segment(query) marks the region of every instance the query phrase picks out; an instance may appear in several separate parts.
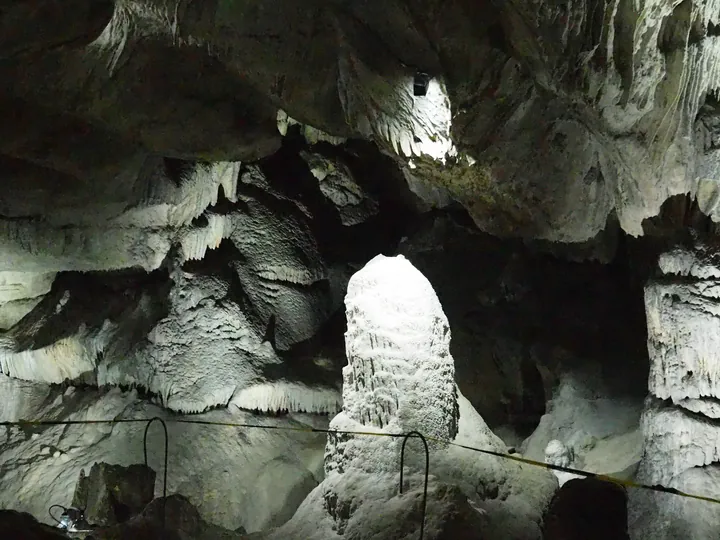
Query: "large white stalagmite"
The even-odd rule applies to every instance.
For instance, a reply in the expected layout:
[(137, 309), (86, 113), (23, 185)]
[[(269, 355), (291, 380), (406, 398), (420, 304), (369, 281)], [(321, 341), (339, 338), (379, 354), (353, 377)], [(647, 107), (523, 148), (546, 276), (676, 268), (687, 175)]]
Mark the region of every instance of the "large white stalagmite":
[[(343, 369), (343, 412), (333, 419), (331, 426), (340, 430), (376, 430), (388, 433), (404, 433), (415, 430), (429, 437), (453, 439), (457, 433), (458, 411), (453, 359), (449, 352), (450, 336), (449, 324), (435, 293), (427, 279), (402, 256), (390, 258), (379, 255), (351, 278), (345, 302), (347, 318), (346, 349), (348, 364)], [(376, 444), (365, 439), (350, 439), (343, 450), (332, 449), (334, 440), (330, 441), (327, 469), (344, 468), (342, 461), (358, 459), (363, 462), (364, 444)], [(388, 452), (390, 471), (396, 470), (394, 452)], [(389, 441), (382, 441), (386, 447)]]
[[(497, 451), (507, 450), (455, 386), (449, 324), (430, 282), (406, 258), (378, 256), (351, 278), (345, 300), (347, 317), (346, 350), (348, 363), (343, 370), (343, 410), (330, 422), (331, 429), (381, 435), (330, 434), (325, 455), (326, 478), (306, 499), (290, 522), (268, 535), (269, 539), (300, 538), (311, 540), (417, 538), (419, 525), (419, 504), (423, 488), (424, 453), (418, 440), (409, 441), (406, 453), (406, 493), (398, 494), (400, 438), (388, 436), (418, 431), (426, 436)], [(502, 538), (540, 539), (539, 521), (558, 482), (545, 470), (530, 470), (521, 465), (430, 441), (430, 474), (425, 539)]]
[[(641, 421), (644, 438), (644, 451), (638, 474), (639, 480), (653, 485), (657, 484), (711, 497), (720, 498), (720, 483), (717, 472), (720, 459), (720, 428), (718, 404), (720, 396), (720, 253), (715, 247), (698, 244), (692, 249), (677, 249), (661, 256), (659, 265), (663, 275), (646, 285), (645, 296), (650, 361), (649, 394)], [(720, 517), (716, 505), (669, 495), (631, 492), (631, 528), (636, 539), (671, 540), (682, 538), (715, 538), (720, 528)]]

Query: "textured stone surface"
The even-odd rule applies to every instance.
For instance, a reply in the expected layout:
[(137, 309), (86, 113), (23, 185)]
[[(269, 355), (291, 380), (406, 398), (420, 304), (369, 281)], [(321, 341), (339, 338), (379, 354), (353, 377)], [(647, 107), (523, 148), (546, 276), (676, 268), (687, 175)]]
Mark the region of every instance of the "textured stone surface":
[(720, 327), (720, 310), (718, 304), (720, 288), (713, 280), (704, 280), (692, 283), (668, 282), (648, 286), (646, 297), (648, 317), (649, 348), (652, 360), (649, 386), (650, 392), (660, 398), (678, 401), (687, 398), (720, 397), (720, 383), (714, 375), (717, 368), (716, 350), (719, 345), (716, 341)]
[[(166, 407), (186, 412), (198, 412), (217, 405), (227, 405), (239, 390), (237, 404), (250, 408), (336, 412), (339, 403), (337, 385), (328, 372), (311, 363), (304, 373), (296, 369), (293, 378), (278, 354), (312, 338), (339, 306), (338, 289), (344, 286), (344, 269), (331, 273), (322, 256), (312, 226), (313, 214), (301, 201), (304, 192), (288, 194), (258, 166), (241, 167), (240, 163), (192, 163), (175, 160), (171, 163), (156, 162), (145, 174), (146, 184), (137, 186), (140, 201), (109, 221), (111, 229), (91, 225), (92, 215), (83, 226), (68, 225), (68, 229), (46, 229), (63, 237), (76, 233), (77, 250), (54, 244), (48, 252), (19, 237), (20, 257), (29, 262), (28, 270), (52, 262), (58, 270), (118, 270), (129, 264), (155, 273), (145, 276), (138, 271), (71, 279), (66, 275), (51, 289), (55, 272), (2, 271), (4, 317), (9, 330), (0, 337), (0, 368), (9, 376), (54, 383), (81, 378), (87, 383), (137, 385), (161, 396)], [(120, 231), (124, 248), (112, 251), (113, 231)], [(307, 165), (298, 157), (299, 173), (313, 178)], [(305, 188), (320, 194), (317, 184)], [(123, 259), (128, 252), (134, 262)]]
[(156, 476), (155, 471), (144, 465), (137, 464), (126, 467), (104, 463), (94, 463), (90, 469), (87, 475), (82, 471), (72, 499), (71, 507), (82, 509), (84, 517), (92, 526), (106, 526), (124, 522), (142, 512), (154, 497)]
[[(0, 107), (13, 118), (3, 129), (0, 168), (11, 179), (6, 208), (32, 200), (36, 208), (49, 206), (48, 192), (58, 193), (60, 201), (80, 192), (120, 204), (130, 196), (143, 163), (151, 154), (190, 160), (252, 160), (273, 153), (290, 124), (299, 123), (312, 141), (338, 141), (352, 135), (370, 139), (423, 179), (444, 187), (469, 210), (478, 226), (497, 234), (581, 243), (601, 231), (613, 210), (626, 232), (642, 235), (642, 220), (656, 214), (669, 195), (696, 193), (704, 210), (714, 216), (717, 187), (713, 171), (717, 110), (711, 95), (720, 85), (717, 52), (720, 42), (712, 29), (719, 21), (716, 0), (679, 4), (670, 0), (656, 0), (630, 4), (607, 1), (509, 3), (423, 0), (410, 6), (394, 1), (381, 10), (370, 4), (339, 4), (318, 0), (302, 5), (247, 1), (198, 5), (187, 0), (124, 0), (119, 3), (76, 1), (71, 21), (55, 7), (14, 7), (3, 12), (2, 79), (13, 82), (0, 94)], [(414, 95), (414, 78), (419, 71), (428, 75), (426, 95)]]
[[(310, 540), (333, 540), (343, 538), (367, 539), (418, 538), (420, 507), (422, 497), (421, 476), (415, 475), (411, 476), (412, 485), (402, 495), (398, 494), (396, 477), (392, 475), (366, 475), (356, 472), (331, 477), (309, 495), (291, 521), (283, 527), (259, 537), (277, 540), (288, 538), (306, 538)], [(461, 540), (477, 538), (479, 533), (487, 536), (489, 526), (483, 513), (475, 508), (458, 488), (434, 482), (428, 491), (427, 511), (424, 538), (436, 540)]]
[[(348, 326), (346, 337), (348, 364), (344, 369), (343, 411), (330, 422), (331, 429), (370, 432), (386, 435), (413, 431), (478, 448), (505, 451), (504, 445), (456, 388), (452, 378), (453, 366), (448, 323), (435, 293), (426, 278), (403, 257), (387, 257), (379, 255), (351, 278), (346, 299)], [(346, 434), (329, 434), (325, 457), (326, 478), (307, 498), (290, 521), (269, 534), (268, 538), (410, 538), (418, 535), (417, 509), (422, 488), (425, 455), (418, 440), (408, 440), (405, 457), (405, 494), (397, 495), (399, 439), (385, 436), (374, 437)], [(549, 472), (430, 441), (430, 478), (425, 538), (470, 538), (482, 531), (483, 538), (540, 539), (539, 523), (557, 482)]]
[[(347, 365), (343, 369), (343, 411), (331, 421), (331, 427), (347, 430), (350, 426), (386, 433), (406, 433), (415, 429), (429, 437), (451, 440), (456, 436), (459, 413), (454, 376), (454, 363), (449, 351), (450, 329), (439, 301), (427, 279), (402, 256), (390, 257), (379, 255), (351, 278), (345, 300), (347, 321), (346, 344)], [(386, 470), (395, 468), (394, 455), (391, 464), (377, 463), (364, 457), (364, 444), (376, 445), (377, 441), (351, 437), (346, 443), (340, 435), (336, 449), (330, 438), (326, 468), (330, 471), (356, 467)], [(382, 441), (384, 446), (399, 447), (394, 441)]]
[[(642, 456), (643, 448), (643, 434), (639, 426), (643, 402), (641, 398), (619, 393), (618, 388), (601, 381), (596, 369), (586, 371), (563, 373), (548, 405), (547, 413), (543, 415), (536, 429), (520, 446), (522, 453), (529, 458), (597, 473), (623, 477), (632, 475)], [(577, 476), (570, 473), (555, 472), (561, 483)]]
[(303, 159), (307, 162), (311, 172), (317, 179), (322, 193), (329, 201), (337, 207), (343, 226), (352, 226), (363, 222), (369, 217), (377, 213), (379, 209), (377, 201), (365, 192), (362, 187), (358, 185), (347, 165), (336, 159), (327, 158), (318, 154), (310, 154), (306, 152), (302, 154)]
[[(679, 497), (669, 494), (630, 490), (629, 494), (630, 528), (632, 538), (670, 540), (681, 540), (685, 538), (712, 538), (720, 526), (715, 503)], [(686, 470), (677, 476), (669, 483), (669, 487), (688, 493), (695, 493), (717, 499), (720, 495), (718, 488), (719, 474), (717, 463), (703, 467), (694, 467)]]
[[(372, 169), (378, 185), (402, 174), (423, 211), (462, 204), (478, 228), (499, 236), (576, 244), (581, 253), (609, 260), (616, 229), (642, 236), (669, 197), (685, 193), (713, 220), (718, 216), (718, 195), (720, 4), (715, 0), (477, 2), (473, 0), (396, 2), (204, 2), (155, 0), (0, 3), (0, 114), (0, 367), (4, 373), (32, 381), (140, 384), (158, 395), (163, 405), (186, 412), (234, 403), (248, 408), (329, 411), (338, 406), (330, 360), (300, 361), (295, 349), (310, 348), (336, 308), (349, 271), (385, 248), (372, 243), (380, 230), (366, 224), (397, 209), (377, 201), (342, 155), (357, 137), (377, 146), (363, 160), (393, 165)], [(659, 265), (668, 278), (654, 280), (646, 292), (652, 396), (671, 400), (683, 431), (701, 437), (708, 420), (718, 418), (715, 359), (717, 257), (711, 248), (665, 254)], [(521, 338), (481, 338), (483, 367), (468, 387), (494, 386), (483, 403), (495, 418), (528, 416), (527, 425), (535, 423), (570, 358), (591, 356), (571, 349), (586, 336), (546, 342), (530, 323)], [(350, 420), (378, 428), (396, 415), (404, 424), (399, 395), (383, 378), (394, 366), (381, 365), (373, 398), (347, 406)], [(498, 328), (483, 318), (498, 306), (532, 297), (518, 276), (527, 260), (503, 261), (502, 294), (469, 296), (467, 303), (484, 305), (472, 324)], [(162, 273), (155, 284), (139, 281), (107, 290), (92, 283), (67, 286), (65, 272), (131, 271)], [(636, 359), (596, 339), (583, 346), (602, 350), (593, 359), (616, 379), (635, 379), (621, 367)], [(275, 159), (297, 143), (299, 133), (314, 180), (310, 190), (294, 163)], [(453, 436), (454, 402), (447, 393), (441, 418), (422, 418), (421, 427)], [(577, 414), (548, 420), (538, 441), (565, 429), (563, 418), (579, 418), (595, 397), (583, 396)], [(662, 441), (664, 413), (651, 401), (643, 424)], [(334, 234), (362, 246), (362, 254), (349, 263), (330, 239)], [(695, 452), (686, 452), (692, 463), (660, 464), (649, 478), (695, 466)], [(572, 335), (578, 312), (570, 309), (557, 326)], [(427, 92), (414, 92), (418, 76), (427, 78)], [(618, 337), (619, 327), (603, 326), (598, 333)], [(451, 374), (445, 373), (441, 387), (454, 391)], [(573, 250), (551, 245), (553, 253), (565, 255)], [(375, 370), (359, 362), (361, 376)]]
[[(3, 398), (0, 421), (16, 421), (20, 419), (75, 420), (147, 419), (155, 417), (250, 424), (268, 426), (267, 430), (193, 424), (169, 423), (168, 494), (178, 493), (188, 498), (203, 519), (233, 530), (242, 525), (249, 533), (279, 524), (290, 516), (308, 492), (322, 480), (325, 436), (315, 433), (277, 430), (272, 427), (306, 428), (310, 426), (327, 427), (327, 420), (302, 415), (276, 418), (256, 416), (233, 407), (192, 416), (169, 414), (161, 407), (140, 399), (137, 392), (84, 390), (71, 387), (64, 392), (48, 385), (19, 381), (0, 375), (0, 394)], [(80, 472), (99, 462), (127, 466), (144, 462), (143, 438), (146, 422), (132, 423), (29, 427), (11, 427), (0, 434), (0, 507), (26, 511), (47, 522), (47, 508), (52, 504), (70, 505)], [(163, 487), (164, 438), (160, 426), (155, 422), (148, 432), (148, 465), (158, 473), (153, 492), (160, 497)], [(257, 492), (273, 493), (272, 500), (258, 499)], [(277, 472), (282, 472), (283, 482), (277, 483)]]
[[(646, 306), (648, 325), (648, 346), (651, 362), (649, 385), (650, 394), (646, 402), (641, 424), (644, 441), (643, 457), (638, 470), (638, 478), (643, 482), (662, 485), (708, 497), (717, 497), (717, 463), (720, 459), (720, 447), (718, 443), (717, 402), (720, 395), (716, 379), (718, 356), (716, 340), (718, 321), (718, 290), (717, 248), (713, 242), (696, 241), (694, 245), (675, 249), (661, 256), (659, 263), (661, 273), (646, 288)], [(712, 536), (718, 525), (714, 510), (706, 503), (658, 494), (636, 494), (631, 500), (631, 528), (638, 539), (650, 538), (669, 539)]]
[[(541, 460), (544, 447), (553, 438), (567, 440), (580, 425), (601, 439), (611, 434), (607, 427), (619, 427), (623, 433), (637, 425), (646, 390), (648, 372), (645, 312), (642, 296), (644, 283), (625, 270), (624, 255), (609, 266), (592, 261), (591, 253), (598, 257), (606, 249), (598, 246), (555, 254), (546, 244), (522, 245), (506, 242), (474, 230), (460, 214), (430, 215), (399, 249), (432, 283), (452, 327), (451, 349), (459, 388), (493, 429), (508, 424), (524, 439), (541, 423), (556, 426), (534, 447), (533, 458)], [(558, 412), (556, 420), (542, 418), (554, 408)], [(582, 263), (560, 260), (560, 256), (586, 261)], [(605, 423), (614, 417), (623, 421)]]

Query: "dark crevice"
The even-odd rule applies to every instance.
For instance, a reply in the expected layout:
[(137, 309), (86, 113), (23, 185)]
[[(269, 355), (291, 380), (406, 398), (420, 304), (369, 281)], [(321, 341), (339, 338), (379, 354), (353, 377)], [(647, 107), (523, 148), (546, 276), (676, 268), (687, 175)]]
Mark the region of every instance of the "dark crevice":
[[(345, 344), (344, 335), (347, 329), (345, 310), (341, 308), (335, 311), (312, 337), (296, 344), (287, 351), (278, 351), (278, 355), (282, 358), (284, 365), (292, 372), (302, 372), (312, 365), (312, 370), (317, 374), (329, 385), (333, 385), (342, 379), (341, 369), (345, 361)], [(323, 366), (317, 366), (312, 363), (319, 358), (326, 358), (329, 363)]]
[(181, 187), (187, 175), (194, 170), (195, 164), (194, 162), (175, 158), (163, 157), (163, 168), (166, 175), (174, 184), (177, 188)]
[[(291, 136), (285, 137), (281, 151), (259, 163), (270, 184), (288, 197), (298, 201), (310, 210), (313, 217), (309, 224), (316, 239), (322, 256), (328, 264), (351, 262), (363, 263), (380, 253), (391, 255), (395, 252), (399, 239), (406, 234), (417, 218), (413, 197), (393, 161), (379, 152), (376, 146), (369, 142), (351, 140), (341, 147), (322, 142), (310, 147), (296, 131)], [(310, 172), (307, 163), (298, 155), (302, 150), (320, 154), (328, 158), (337, 158), (347, 165), (357, 183), (379, 203), (379, 212), (362, 223), (352, 226), (343, 226), (337, 209), (320, 191), (318, 181)], [(272, 208), (276, 211), (298, 211), (293, 202), (274, 199)], [(242, 189), (259, 197), (269, 197), (263, 190), (243, 185)]]
[(487, 31), (488, 42), (490, 46), (504, 52), (509, 51), (508, 40), (504, 29), (501, 22), (495, 22), (488, 27), (486, 33)]
[(228, 239), (223, 239), (218, 247), (207, 251), (205, 256), (202, 260), (188, 261), (183, 265), (183, 270), (193, 274), (221, 278), (230, 284), (225, 299), (238, 304), (246, 314), (254, 313), (251, 302), (244, 290), (241, 280), (236, 271), (235, 265), (241, 265), (246, 263), (246, 259), (232, 241)]
[[(587, 363), (597, 366), (603, 379), (613, 382), (613, 391), (619, 395), (642, 398), (647, 390), (648, 359), (643, 288), (647, 277), (642, 266), (636, 267), (621, 235), (615, 256), (609, 264), (594, 262), (573, 262), (529, 248), (520, 241), (506, 241), (481, 233), (462, 210), (427, 216), (427, 223), (414, 234), (402, 251), (432, 284), (447, 316), (452, 330), (451, 352), (455, 360), (457, 384), (491, 427), (510, 424), (525, 436), (536, 427), (545, 409), (546, 390), (552, 393), (552, 380), (545, 381), (539, 370), (540, 365), (550, 374), (575, 369)], [(492, 399), (485, 398), (487, 385), (495, 386)]]
[(658, 40), (658, 49), (665, 54), (669, 54), (675, 51), (682, 51), (688, 46), (697, 43), (703, 39), (705, 35), (705, 29), (702, 28), (701, 22), (697, 18), (693, 18), (693, 0), (682, 0), (674, 9), (672, 15), (663, 19), (660, 34)]
[(275, 337), (276, 331), (276, 317), (273, 313), (270, 317), (267, 323), (267, 327), (264, 335), (262, 341), (270, 343), (273, 349), (276, 349), (276, 341)]
[[(673, 402), (670, 398), (667, 399), (653, 398), (659, 410), (672, 409), (681, 410), (684, 414), (690, 418), (705, 424), (711, 424), (716, 428), (720, 428), (720, 418), (714, 418), (706, 415), (700, 412), (692, 411), (683, 407), (680, 405)], [(720, 400), (715, 399), (715, 402), (719, 402)], [(709, 398), (702, 398), (703, 401)]]
[(720, 232), (720, 225), (714, 222), (700, 210), (697, 199), (686, 194), (680, 194), (668, 198), (662, 205), (657, 216), (643, 220), (642, 224), (644, 235), (650, 238), (659, 245), (659, 249), (665, 250), (676, 245), (692, 246), (694, 242), (693, 236), (697, 235), (708, 239)]
[(614, 20), (610, 23), (614, 25), (615, 37), (613, 51), (613, 60), (622, 79), (622, 85), (624, 93), (622, 100), (623, 105), (627, 102), (633, 78), (635, 37), (635, 27), (639, 19), (639, 14), (635, 9), (633, 0), (619, 0)]
[(209, 206), (205, 211), (205, 214), (229, 215), (237, 211), (242, 211), (247, 212), (248, 210), (247, 202), (240, 200), (234, 202), (229, 199), (226, 194), (223, 187), (219, 185), (217, 201), (214, 205)]
[(99, 329), (106, 320), (121, 323), (128, 311), (136, 308), (143, 295), (149, 295), (156, 299), (153, 305), (157, 312), (149, 315), (148, 323), (161, 318), (167, 313), (166, 299), (171, 283), (167, 271), (159, 270), (148, 273), (142, 270), (125, 270), (102, 272), (69, 272), (58, 274), (50, 291), (36, 307), (11, 329), (10, 333), (15, 339), (16, 351), (41, 349), (63, 339), (77, 334), (82, 326), (91, 329)]
[(203, 228), (208, 226), (209, 222), (208, 218), (206, 214), (200, 214), (202, 215), (198, 216), (191, 221), (191, 227), (196, 228)]

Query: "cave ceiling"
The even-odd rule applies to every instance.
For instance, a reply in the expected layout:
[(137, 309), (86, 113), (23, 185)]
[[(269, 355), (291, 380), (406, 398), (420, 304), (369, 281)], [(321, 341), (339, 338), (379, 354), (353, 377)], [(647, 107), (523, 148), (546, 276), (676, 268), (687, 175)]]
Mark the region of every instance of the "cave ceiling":
[[(38, 217), (67, 225), (81, 220), (114, 218), (135, 204), (146, 189), (148, 163), (158, 158), (210, 162), (252, 161), (273, 154), (280, 146), (279, 113), (330, 138), (363, 138), (374, 142), (410, 180), (441, 188), (466, 208), (479, 228), (492, 234), (573, 243), (585, 242), (614, 222), (632, 236), (642, 235), (642, 221), (657, 214), (667, 197), (685, 192), (697, 197), (702, 211), (713, 218), (717, 210), (717, 108), (720, 6), (713, 0), (612, 0), (476, 1), (472, 0), (308, 1), (75, 0), (69, 2), (5, 1), (0, 4), (0, 106), (4, 120), (0, 126), (1, 215), (7, 220)], [(416, 75), (425, 75), (427, 94), (413, 96)]]

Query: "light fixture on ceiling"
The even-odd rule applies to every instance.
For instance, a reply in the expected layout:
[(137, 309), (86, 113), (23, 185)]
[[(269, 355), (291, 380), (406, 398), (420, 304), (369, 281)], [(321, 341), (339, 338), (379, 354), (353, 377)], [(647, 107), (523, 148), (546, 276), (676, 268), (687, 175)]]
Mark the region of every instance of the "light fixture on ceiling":
[(413, 91), (414, 95), (419, 97), (426, 96), (428, 89), (429, 84), (431, 77), (426, 73), (419, 71), (415, 73), (413, 85)]

